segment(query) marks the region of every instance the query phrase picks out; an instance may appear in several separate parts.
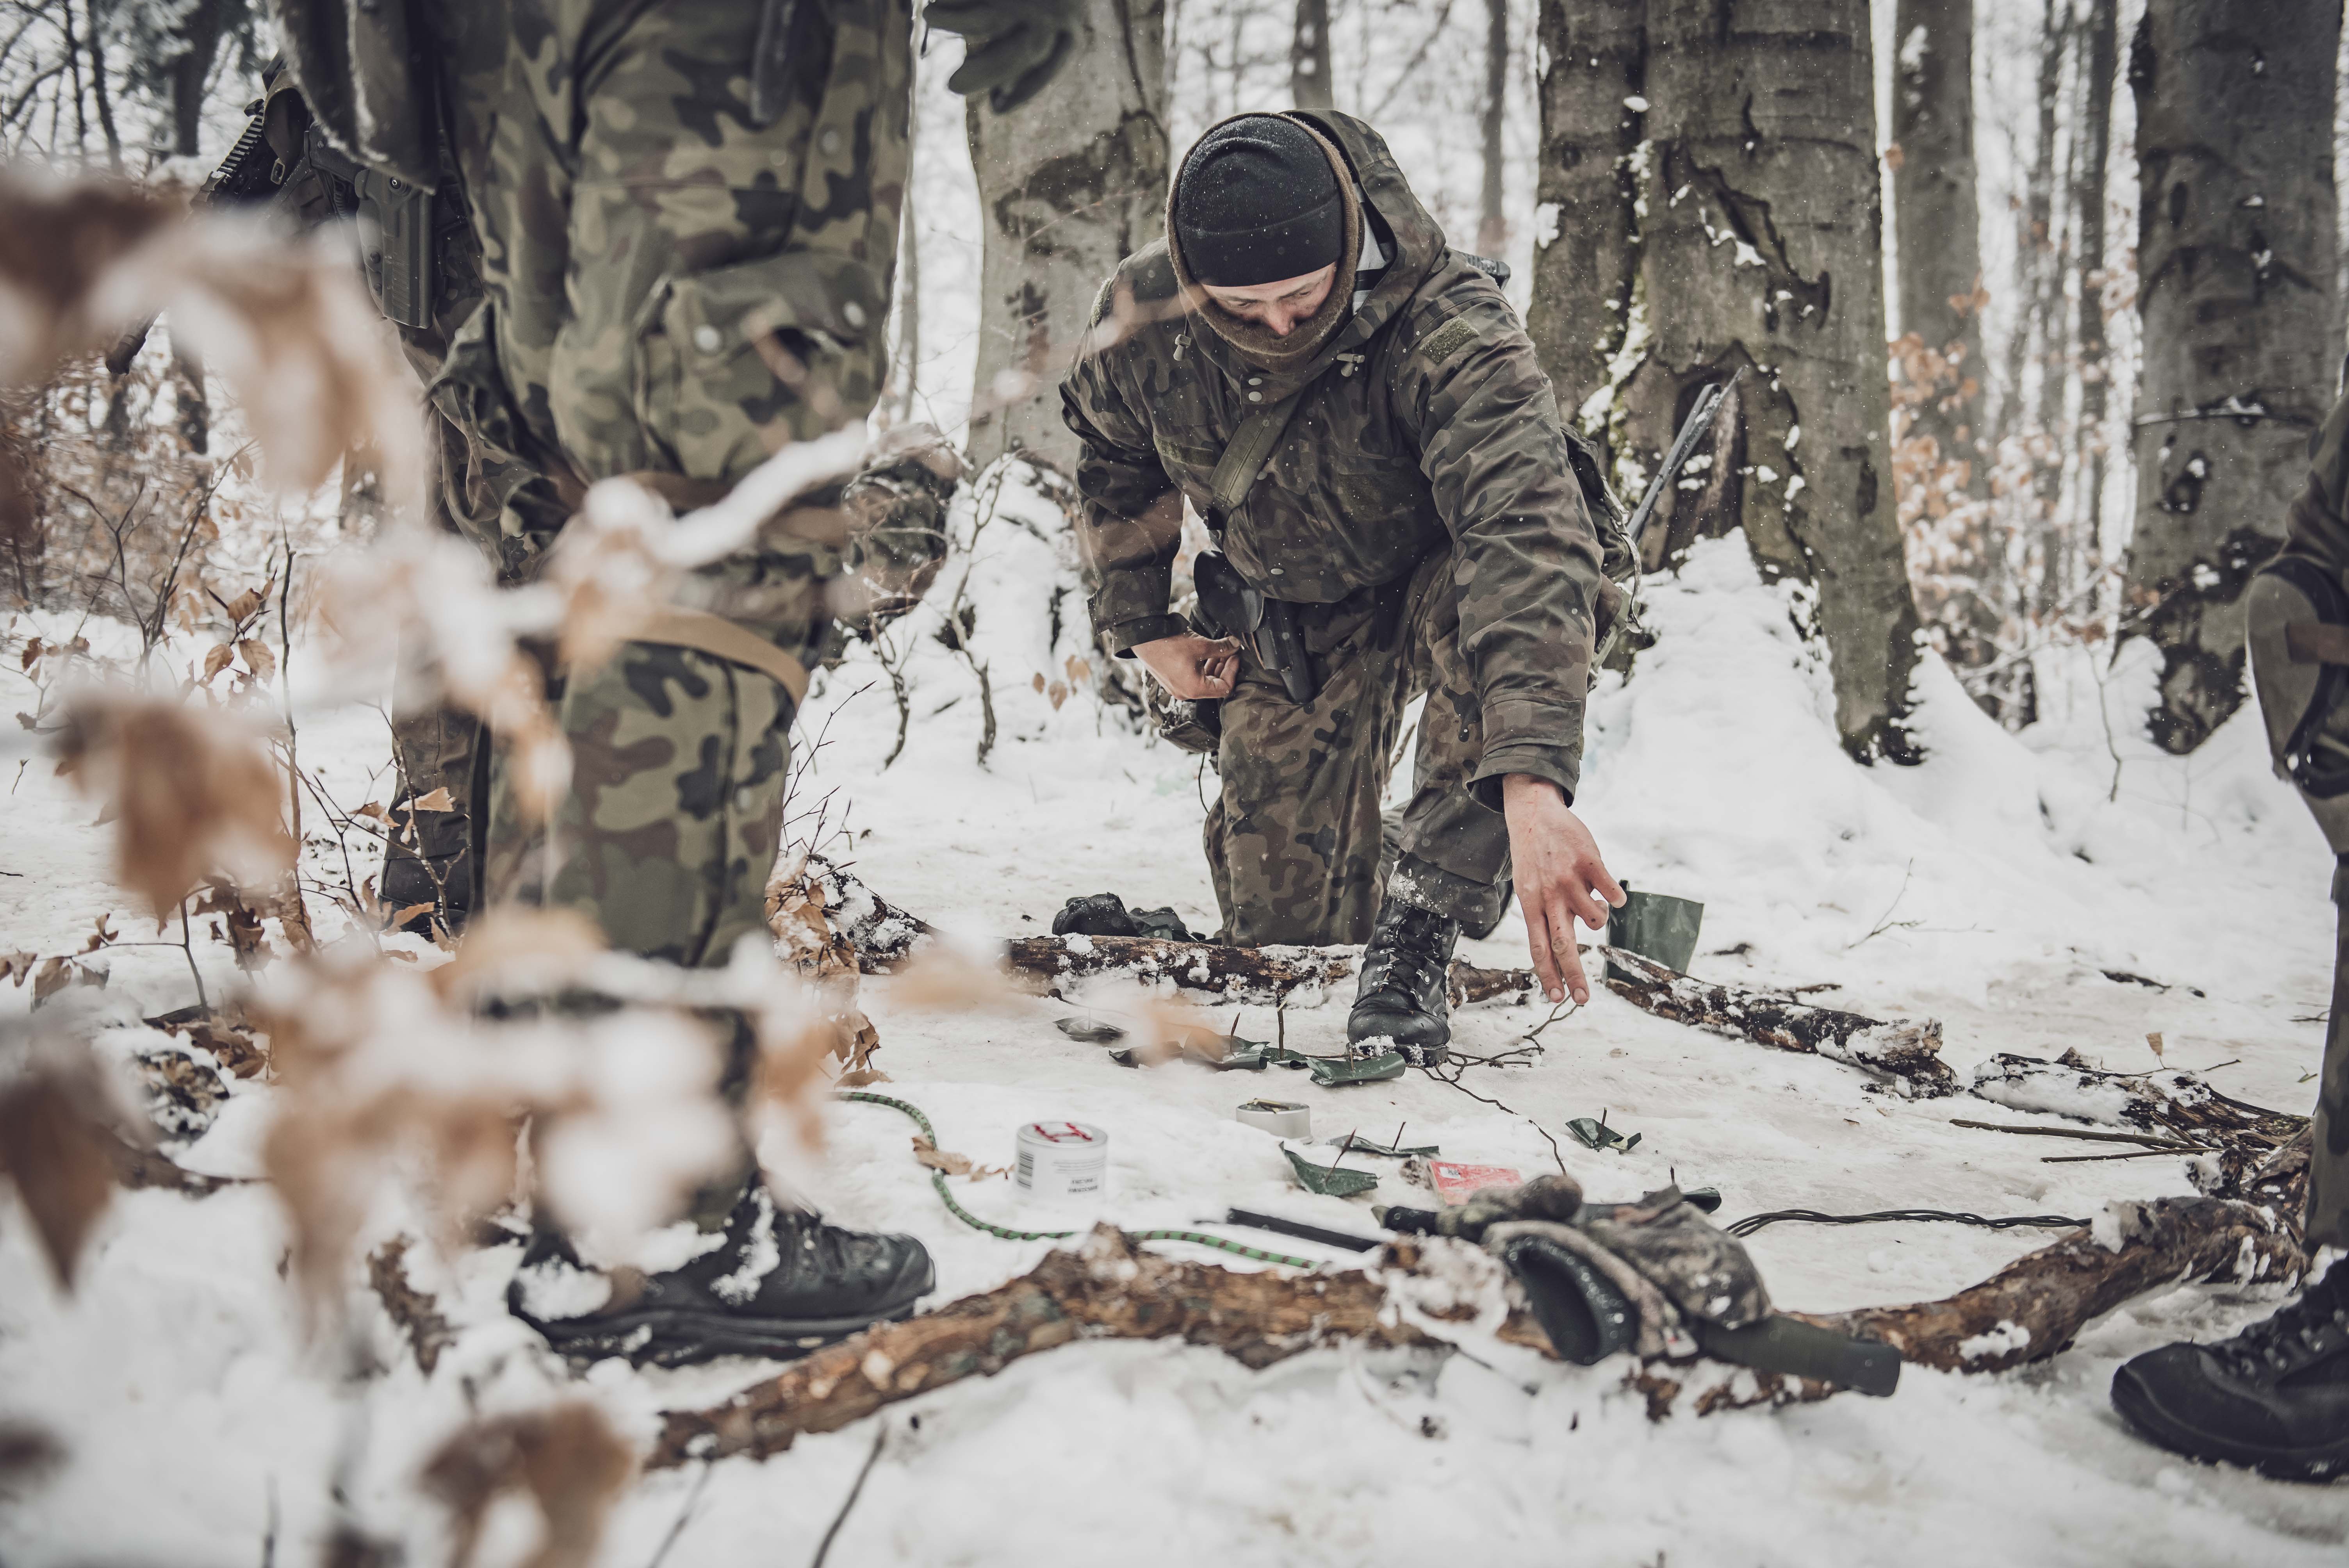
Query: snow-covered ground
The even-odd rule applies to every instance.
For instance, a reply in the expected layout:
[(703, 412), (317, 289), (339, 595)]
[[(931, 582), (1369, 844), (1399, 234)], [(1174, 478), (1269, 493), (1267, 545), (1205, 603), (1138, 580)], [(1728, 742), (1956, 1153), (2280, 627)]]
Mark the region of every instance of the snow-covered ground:
[[(2049, 1362), (1996, 1377), (1907, 1370), (1895, 1398), (1651, 1422), (1620, 1363), (1578, 1370), (1499, 1347), (1481, 1364), (1319, 1351), (1255, 1374), (1213, 1352), (1162, 1344), (1075, 1345), (928, 1395), (777, 1457), (651, 1475), (619, 1505), (598, 1562), (715, 1563), (805, 1562), (885, 1429), (879, 1457), (830, 1554), (832, 1563), (2337, 1563), (2349, 1542), (2349, 1489), (2293, 1487), (2177, 1461), (2127, 1434), (2104, 1396), (2117, 1361), (2172, 1337), (2217, 1335), (2273, 1305), (2272, 1289), (2193, 1287), (2131, 1303)], [(2331, 858), (2295, 798), (2271, 775), (2250, 713), (2182, 762), (2138, 738), (2152, 662), (2140, 646), (2109, 670), (2076, 649), (2041, 660), (2043, 723), (2014, 738), (1980, 716), (1937, 662), (1921, 677), (1925, 767), (1858, 769), (1836, 746), (1824, 676), (1736, 542), (1711, 542), (1649, 592), (1658, 645), (1594, 695), (1581, 810), (1620, 877), (1706, 903), (1697, 975), (1780, 986), (1833, 985), (1816, 999), (1883, 1016), (1938, 1016), (1960, 1076), (1995, 1051), (2084, 1055), (2122, 1071), (2158, 1066), (2145, 1037), (2241, 1099), (2305, 1110), (2329, 993)], [(426, 1379), (357, 1281), (352, 1339), (314, 1343), (281, 1271), (287, 1238), (275, 1200), (257, 1185), (195, 1202), (152, 1191), (119, 1196), (68, 1297), (53, 1285), (14, 1199), (0, 1200), (0, 1419), (37, 1422), (69, 1446), (64, 1465), (0, 1500), (0, 1559), (9, 1563), (307, 1562), (339, 1521), (433, 1563), (446, 1554), (443, 1516), (415, 1487), (422, 1459), (466, 1418), (584, 1391), (641, 1439), (661, 1408), (709, 1403), (761, 1375), (751, 1362), (644, 1374), (607, 1362), (575, 1379), (502, 1308), (513, 1248), (411, 1260), (460, 1335)], [(1316, 1137), (1396, 1132), (1458, 1159), (1544, 1170), (1551, 1147), (1595, 1198), (1630, 1197), (1673, 1178), (1722, 1190), (1725, 1217), (1788, 1207), (2094, 1214), (2106, 1201), (2191, 1191), (2173, 1158), (2044, 1164), (2068, 1146), (1953, 1127), (1970, 1102), (1900, 1100), (1841, 1066), (1673, 1026), (1605, 994), (1544, 1032), (1538, 1065), (1468, 1074), (1508, 1115), (1426, 1077), (1332, 1091), (1179, 1064), (1132, 1071), (1051, 1026), (1070, 1007), (1042, 999), (970, 1017), (898, 1007), (886, 981), (866, 985), (889, 1090), (926, 1109), (946, 1148), (1002, 1164), (1021, 1121), (1066, 1115), (1109, 1130), (1109, 1194), (1075, 1216), (1025, 1210), (1000, 1180), (958, 1194), (977, 1212), (1036, 1229), (1105, 1217), (1133, 1228), (1214, 1222), (1233, 1203), (1363, 1231), (1365, 1205), (1298, 1191), (1273, 1140), (1231, 1119), (1237, 1100), (1266, 1091), (1311, 1102)], [(1051, 508), (1012, 493), (966, 564), (1000, 737), (980, 768), (978, 689), (964, 659), (905, 623), (911, 738), (885, 770), (899, 717), (869, 653), (822, 678), (801, 733), (823, 736), (796, 809), (832, 790), (824, 847), (887, 898), (975, 941), (1043, 931), (1065, 897), (1104, 890), (1216, 923), (1196, 830), (1212, 777), (1081, 692), (1056, 708), (1042, 692), (1085, 639)], [(1779, 1224), (1750, 1243), (1780, 1305), (1828, 1310), (1948, 1295), (2044, 1242), (2044, 1233)], [(998, 1242), (943, 1212), (895, 1111), (841, 1104), (813, 1189), (834, 1220), (917, 1233), (937, 1256), (941, 1301), (1029, 1269), (1049, 1244)], [(127, 909), (89, 813), (36, 762), (17, 776), (0, 830), (0, 950), (71, 948), (99, 912)], [(308, 714), (301, 744), (355, 805), (388, 751), (377, 714)], [(193, 1000), (176, 947), (117, 951), (108, 1004), (126, 1021)], [(183, 1162), (220, 1174), (251, 1171), (276, 1090), (243, 1084)], [(1462, 1013), (1458, 1048), (1499, 1050), (1544, 1020), (1544, 1007)], [(493, 1513), (482, 1562), (518, 1562), (534, 1532), (524, 1504)], [(1342, 1039), (1342, 1001), (1288, 1015), (1291, 1044), (1325, 1050)], [(1585, 1150), (1562, 1124), (1598, 1114), (1642, 1140), (1630, 1155)], [(1474, 957), (1524, 962), (1514, 914)], [(1131, 987), (1104, 984), (1086, 1002), (1107, 1016), (1135, 1006)]]

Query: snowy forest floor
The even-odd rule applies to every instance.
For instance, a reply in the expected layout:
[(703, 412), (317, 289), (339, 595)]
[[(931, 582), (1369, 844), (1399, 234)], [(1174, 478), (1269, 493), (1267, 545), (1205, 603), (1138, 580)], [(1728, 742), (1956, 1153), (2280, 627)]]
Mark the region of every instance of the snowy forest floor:
[[(1077, 1344), (926, 1396), (781, 1455), (650, 1475), (617, 1508), (599, 1563), (804, 1563), (887, 1429), (832, 1563), (2336, 1563), (2349, 1540), (2349, 1487), (2298, 1488), (2178, 1461), (2128, 1435), (2105, 1397), (2118, 1361), (2173, 1337), (2221, 1336), (2275, 1303), (2274, 1287), (2189, 1287), (2130, 1303), (2050, 1361), (1994, 1377), (1908, 1369), (1896, 1397), (1651, 1421), (1619, 1363), (1582, 1370), (1506, 1353), (1487, 1365), (1319, 1351), (1256, 1374), (1211, 1351), (1167, 1344)], [(1833, 985), (1811, 999), (1885, 1016), (1940, 1017), (1960, 1079), (1993, 1052), (2081, 1053), (2107, 1068), (2189, 1068), (2240, 1099), (2303, 1113), (2313, 1101), (2331, 965), (2330, 855), (2243, 713), (2191, 758), (2167, 758), (2139, 738), (2154, 660), (2143, 646), (2043, 655), (2040, 724), (2011, 736), (1977, 712), (1937, 660), (1920, 677), (1925, 766), (1856, 768), (1836, 745), (1825, 676), (1735, 540), (1709, 542), (1647, 592), (1658, 645), (1593, 694), (1581, 812), (1626, 882), (1706, 903), (1697, 975), (1773, 986)], [(283, 1272), (284, 1216), (258, 1185), (195, 1201), (160, 1191), (118, 1193), (68, 1296), (56, 1289), (14, 1199), (0, 1200), (0, 1418), (43, 1425), (70, 1450), (54, 1473), (0, 1499), (0, 1562), (29, 1564), (306, 1563), (341, 1519), (427, 1563), (445, 1556), (445, 1519), (415, 1487), (422, 1460), (471, 1412), (525, 1407), (574, 1386), (644, 1439), (658, 1409), (711, 1404), (766, 1370), (739, 1360), (678, 1373), (567, 1367), (502, 1309), (512, 1246), (417, 1262), (458, 1337), (424, 1377), (355, 1273), (353, 1346), (311, 1339)], [(1021, 1224), (1199, 1225), (1236, 1204), (1362, 1232), (1365, 1204), (1298, 1191), (1273, 1140), (1231, 1119), (1237, 1100), (1264, 1092), (1311, 1102), (1316, 1139), (1394, 1135), (1532, 1174), (1562, 1161), (1596, 1199), (1626, 1199), (1673, 1179), (1722, 1190), (1724, 1219), (1776, 1208), (2095, 1214), (2106, 1201), (2191, 1191), (2174, 1157), (2046, 1164), (2080, 1146), (1953, 1127), (1980, 1102), (1901, 1100), (1831, 1060), (1779, 1054), (1658, 1020), (1606, 993), (1542, 1034), (1537, 1065), (1466, 1075), (1513, 1116), (1424, 1076), (1340, 1090), (1175, 1065), (1130, 1071), (1055, 1030), (1061, 1002), (966, 1017), (897, 1007), (886, 980), (865, 984), (891, 1092), (925, 1109), (947, 1149), (1005, 1164), (1019, 1122), (1063, 1115), (1109, 1130), (1112, 1175), (1097, 1212), (1027, 1210), (1007, 1181), (955, 1185), (975, 1212)], [(1068, 564), (1041, 502), (978, 540), (968, 586), (1001, 736), (983, 768), (971, 665), (907, 622), (910, 741), (885, 770), (898, 715), (867, 652), (823, 678), (801, 721), (800, 832), (828, 790), (824, 848), (889, 900), (973, 941), (1041, 932), (1067, 896), (1105, 890), (1216, 923), (1196, 832), (1212, 776), (1081, 692), (1057, 707), (1031, 686), (1083, 642), (1045, 603)], [(1779, 1305), (1825, 1311), (1946, 1295), (2047, 1241), (2047, 1233), (1912, 1224), (1770, 1227), (1750, 1243)], [(1025, 1272), (1049, 1244), (998, 1242), (945, 1213), (890, 1110), (839, 1104), (812, 1194), (838, 1222), (917, 1233), (937, 1258), (938, 1304)], [(16, 776), (0, 828), (0, 949), (71, 950), (99, 913), (127, 909), (90, 811), (36, 761)], [(348, 708), (305, 716), (302, 746), (348, 802), (388, 799), (382, 718)], [(193, 999), (176, 949), (121, 948), (105, 1002), (125, 1050), (139, 1019)], [(204, 1172), (251, 1174), (276, 1090), (245, 1082), (181, 1161)], [(1544, 1020), (1544, 1006), (1462, 1011), (1455, 1048), (1498, 1051)], [(1344, 1035), (1344, 997), (1287, 1015), (1290, 1045), (1329, 1050)], [(493, 1511), (481, 1561), (516, 1562), (535, 1527), (518, 1501)], [(1642, 1140), (1629, 1155), (1586, 1150), (1562, 1124), (1598, 1114)], [(1515, 913), (1474, 959), (1525, 963)], [(1085, 1001), (1105, 1015), (1135, 1006), (1132, 986), (1103, 983)], [(215, 993), (232, 980), (223, 948), (205, 955)], [(1379, 1201), (1412, 1201), (1388, 1165)]]

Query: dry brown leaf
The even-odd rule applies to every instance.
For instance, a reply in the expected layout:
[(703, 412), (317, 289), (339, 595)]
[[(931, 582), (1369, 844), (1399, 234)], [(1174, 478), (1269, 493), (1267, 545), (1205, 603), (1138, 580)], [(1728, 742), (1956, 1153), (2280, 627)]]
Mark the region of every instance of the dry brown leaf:
[(1040, 694), (1047, 689), (1047, 677), (1040, 671), (1033, 675), (1032, 683), (1033, 689)]
[(914, 1154), (918, 1162), (926, 1168), (942, 1171), (950, 1175), (967, 1175), (973, 1168), (972, 1161), (962, 1154), (940, 1150), (927, 1137), (916, 1133), (911, 1140)]
[(888, 1075), (877, 1069), (865, 1068), (844, 1072), (833, 1081), (835, 1088), (858, 1088), (892, 1081)]
[(36, 635), (28, 640), (22, 653), (19, 670), (29, 671), (44, 654), (44, 645), (42, 639)]
[(478, 1549), (480, 1534), (492, 1501), (510, 1491), (524, 1491), (537, 1506), (544, 1526), (543, 1536), (524, 1568), (585, 1568), (594, 1560), (611, 1509), (636, 1471), (636, 1457), (596, 1407), (582, 1400), (548, 1408), (476, 1422), (454, 1434), (425, 1466), (423, 1483), (452, 1511), (452, 1568), (469, 1568)]
[(1062, 682), (1056, 680), (1050, 684), (1047, 693), (1048, 699), (1052, 708), (1057, 711), (1063, 706), (1070, 694), (1070, 688)]
[(1092, 673), (1089, 661), (1081, 656), (1071, 655), (1064, 661), (1064, 669), (1071, 687), (1081, 687), (1090, 682)]
[(57, 1068), (34, 1068), (0, 1095), (0, 1164), (14, 1181), (61, 1286), (70, 1291), (82, 1245), (112, 1195), (112, 1167), (106, 1151), (106, 1132), (88, 1117), (87, 1087), (72, 1085)]
[(40, 961), (39, 955), (29, 952), (18, 951), (0, 954), (0, 980), (7, 980), (21, 988)]
[(2146, 1037), (2147, 1043), (2158, 1060), (2166, 1062), (2164, 1035), (2160, 1032), (2147, 1032)]
[(247, 667), (258, 680), (265, 682), (274, 678), (276, 667), (276, 657), (264, 642), (255, 639), (246, 639), (237, 644), (237, 651), (244, 660)]
[(95, 923), (92, 934), (80, 951), (84, 954), (96, 952), (118, 940), (119, 934), (110, 929), (110, 912), (99, 916)]
[(232, 663), (235, 650), (229, 643), (216, 644), (207, 651), (202, 668), (200, 684), (209, 683)]
[(105, 803), (117, 825), (117, 881), (141, 894), (159, 921), (174, 909), (205, 872), (220, 866), (263, 872), (256, 881), (284, 875), (292, 868), (295, 848), (280, 817), (280, 775), (261, 740), (226, 717), (149, 698), (102, 695), (72, 705), (59, 739), (58, 772)]
[(410, 804), (410, 811), (450, 812), (456, 810), (450, 789), (443, 786), (414, 799)]
[(66, 1457), (66, 1450), (60, 1440), (47, 1429), (25, 1421), (0, 1421), (0, 1491), (38, 1478), (59, 1464)]
[(817, 1089), (826, 1082), (824, 1063), (847, 1057), (842, 1043), (851, 1028), (836, 1016), (811, 1017), (781, 1037), (762, 1037), (752, 1084), (752, 1099), (788, 1115), (801, 1144), (811, 1150), (822, 1150), (824, 1127), (816, 1108)]
[(260, 590), (247, 589), (223, 604), (223, 612), (230, 621), (233, 627), (242, 627), (247, 620), (254, 616), (263, 605), (267, 588)]
[(33, 978), (33, 991), (34, 1006), (37, 1006), (68, 985), (70, 978), (68, 960), (61, 956), (53, 956), (43, 962)]
[(1000, 967), (981, 963), (940, 943), (923, 951), (896, 979), (891, 993), (892, 999), (906, 1007), (934, 1011), (971, 1011), (1004, 1008), (1019, 1005), (1024, 1001), (1012, 988)]
[(513, 967), (576, 966), (605, 950), (606, 944), (593, 920), (577, 911), (564, 908), (537, 908), (511, 904), (493, 909), (471, 923), (453, 961), (432, 973), (432, 981), (444, 1000), (475, 993)]
[[(159, 193), (119, 181), (67, 183), (34, 172), (22, 161), (0, 172), (0, 386), (36, 384), (63, 357), (100, 346), (129, 321), (98, 314), (94, 296), (109, 270), (184, 209)], [(125, 315), (135, 315), (139, 302), (132, 301)]]
[(394, 929), (403, 928), (411, 921), (419, 916), (433, 913), (438, 905), (429, 902), (414, 903), (398, 909), (388, 917), (388, 924)]
[(1885, 167), (1889, 170), (1897, 172), (1902, 168), (1905, 161), (1905, 152), (1900, 143), (1893, 142), (1885, 147), (1881, 155)]

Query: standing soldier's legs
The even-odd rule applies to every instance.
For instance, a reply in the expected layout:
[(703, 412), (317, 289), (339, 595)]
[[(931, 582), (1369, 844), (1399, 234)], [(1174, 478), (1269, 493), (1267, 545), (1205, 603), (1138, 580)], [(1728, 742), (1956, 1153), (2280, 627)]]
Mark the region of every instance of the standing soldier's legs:
[[(780, 448), (862, 418), (878, 392), (888, 280), (905, 164), (911, 20), (898, 4), (871, 5), (861, 21), (834, 27), (806, 5), (766, 122), (753, 113), (750, 67), (764, 6), (710, 0), (654, 7), (601, 0), (526, 0), (511, 6), (512, 57), (478, 204), (491, 304), (475, 325), (500, 369), (510, 420), (583, 486), (616, 474), (646, 474), (681, 503), (722, 492)], [(733, 939), (762, 926), (761, 889), (774, 852), (792, 697), (771, 676), (693, 648), (630, 643), (601, 668), (569, 675), (561, 722), (574, 749), (574, 786), (546, 830), (525, 822), (506, 780), (494, 784), (487, 867), (491, 895), (541, 899), (591, 913), (617, 945), (686, 964), (721, 964)], [(841, 572), (840, 542), (777, 532), (758, 548), (704, 571), (702, 604), (808, 664), (825, 629), (824, 583)]]
[[(511, 0), (502, 77), (450, 63), (455, 92), (490, 86), (493, 104), (460, 103), (454, 120), (493, 128), (469, 190), (482, 242), (486, 302), (455, 343), (434, 399), (491, 446), (543, 471), (574, 506), (595, 480), (633, 474), (682, 508), (719, 496), (777, 449), (862, 419), (876, 396), (905, 160), (911, 23), (904, 0), (848, 8), (730, 0)], [(686, 965), (722, 965), (736, 940), (763, 929), (762, 888), (776, 852), (793, 696), (775, 674), (693, 645), (630, 641), (601, 666), (561, 673), (558, 718), (573, 752), (571, 785), (545, 825), (523, 810), (521, 780), (502, 752), (493, 754), (485, 869), (488, 897), (563, 904), (595, 918), (616, 946)], [(775, 1210), (756, 1181), (724, 1213), (725, 1245), (585, 1311), (566, 1243), (549, 1233), (533, 1241), (509, 1300), (563, 1349), (679, 1362), (720, 1353), (785, 1354), (908, 1311), (933, 1279), (926, 1253), (910, 1238), (860, 1235)], [(844, 542), (836, 513), (809, 508), (771, 522), (755, 544), (698, 573), (691, 603), (805, 665), (814, 661)], [(506, 540), (542, 549), (544, 521), (508, 508)], [(781, 51), (756, 48), (771, 14), (797, 19)]]
[[(2320, 1092), (2310, 1135), (2303, 1237), (2307, 1249), (2349, 1249), (2349, 599), (2341, 573), (2321, 562), (2340, 541), (2307, 536), (2295, 515), (2294, 549), (2254, 575), (2244, 595), (2251, 662), (2261, 713), (2277, 758), (2302, 793), (2335, 853), (2336, 957)], [(2296, 1299), (2229, 1339), (2208, 1345), (2173, 1344), (2139, 1356), (2116, 1371), (2111, 1394), (2116, 1407), (2153, 1441), (2192, 1457), (2245, 1464), (2287, 1479), (2329, 1480), (2349, 1472), (2349, 1258), (2341, 1258)], [(2349, 446), (2319, 444), (2318, 488), (2325, 484), (2325, 464), (2344, 461)], [(2328, 423), (2327, 438), (2338, 438), (2349, 402)]]

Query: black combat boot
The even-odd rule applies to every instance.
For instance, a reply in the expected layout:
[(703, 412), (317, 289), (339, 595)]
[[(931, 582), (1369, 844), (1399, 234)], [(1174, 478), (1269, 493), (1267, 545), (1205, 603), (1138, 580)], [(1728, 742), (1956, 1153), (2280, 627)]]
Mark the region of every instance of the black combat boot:
[(2233, 1336), (2210, 1345), (2173, 1344), (2135, 1357), (2116, 1372), (2112, 1398), (2121, 1414), (2155, 1443), (2196, 1460), (2232, 1461), (2281, 1480), (2325, 1480), (2349, 1470), (2349, 1260), (2344, 1260), (2294, 1301)]
[(1461, 927), (1451, 918), (1389, 899), (1382, 904), (1362, 956), (1357, 998), (1347, 1021), (1350, 1044), (1384, 1036), (1413, 1065), (1433, 1066), (1448, 1057), (1448, 972)]
[(762, 1186), (754, 1182), (732, 1211), (719, 1243), (676, 1269), (653, 1275), (587, 1269), (559, 1233), (542, 1229), (530, 1243), (508, 1292), (509, 1308), (564, 1354), (592, 1359), (624, 1355), (636, 1364), (678, 1366), (731, 1354), (788, 1360), (883, 1321), (905, 1318), (934, 1284), (933, 1264), (921, 1243), (908, 1236), (855, 1233), (824, 1223), (813, 1215), (776, 1208)]

